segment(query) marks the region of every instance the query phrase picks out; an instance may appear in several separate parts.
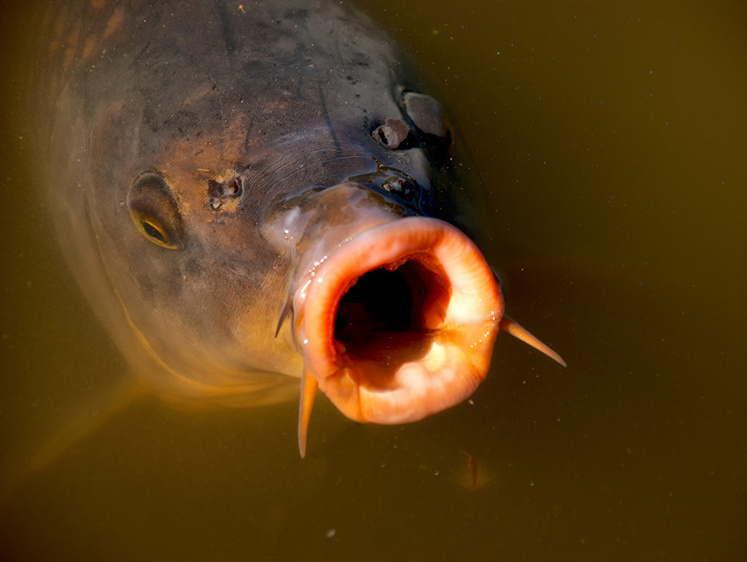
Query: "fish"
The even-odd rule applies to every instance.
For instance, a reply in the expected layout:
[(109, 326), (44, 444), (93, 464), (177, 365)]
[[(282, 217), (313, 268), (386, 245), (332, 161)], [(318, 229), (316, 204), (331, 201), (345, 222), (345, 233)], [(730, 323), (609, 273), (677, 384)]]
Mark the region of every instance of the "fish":
[(313, 403), (319, 390), (350, 420), (383, 424), (415, 422), (459, 403), (471, 395), (488, 373), (496, 335), (502, 330), (526, 342), (565, 366), (561, 357), (506, 315), (497, 276), (474, 241), (467, 208), (472, 204), (461, 167), (463, 150), (438, 95), (391, 36), (357, 7), (327, 0), (191, 1), (81, 0), (55, 4), (44, 22), (46, 44), (36, 73), (40, 83), (39, 107), (50, 208), (60, 246), (77, 282), (140, 384), (168, 403), (242, 408), (299, 400), (298, 449), (304, 458)]

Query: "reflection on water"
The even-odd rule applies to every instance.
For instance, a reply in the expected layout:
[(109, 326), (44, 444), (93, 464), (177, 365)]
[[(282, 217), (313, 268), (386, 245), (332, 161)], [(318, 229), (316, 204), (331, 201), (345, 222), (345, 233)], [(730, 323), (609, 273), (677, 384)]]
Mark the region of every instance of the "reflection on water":
[[(745, 219), (747, 59), (746, 12), (740, 3), (551, 2), (540, 3), (464, 1), (456, 13), (451, 1), (369, 1), (381, 18), (414, 51), (445, 92), (453, 119), (468, 143), (491, 200), (491, 257), (503, 276), (509, 313), (560, 351), (570, 366), (565, 370), (510, 338), (498, 337), (493, 371), (471, 402), (419, 423), (400, 427), (361, 426), (345, 420), (323, 400), (315, 414), (313, 441), (306, 461), (299, 460), (294, 437), (296, 406), (195, 414), (168, 410), (154, 401), (140, 401), (113, 418), (31, 480), (0, 511), (0, 557), (47, 560), (62, 551), (80, 559), (288, 557), (358, 559), (438, 559), (498, 557), (511, 560), (688, 559), (743, 560), (747, 554), (747, 381), (743, 348)], [(0, 409), (2, 466), (25, 454), (66, 412), (118, 383), (126, 369), (68, 277), (29, 178), (35, 164), (28, 140), (15, 132), (2, 135), (3, 243)], [(3, 125), (18, 117), (19, 82), (3, 83)], [(469, 456), (478, 464), (482, 486), (471, 490)], [(11, 31), (3, 36), (3, 53), (20, 38)]]

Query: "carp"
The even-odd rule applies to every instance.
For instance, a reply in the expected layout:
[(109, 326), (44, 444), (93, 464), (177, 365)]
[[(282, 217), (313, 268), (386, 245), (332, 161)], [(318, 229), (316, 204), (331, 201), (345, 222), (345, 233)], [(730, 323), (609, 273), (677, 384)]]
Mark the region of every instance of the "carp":
[(52, 213), (61, 247), (81, 288), (136, 376), (166, 401), (246, 407), (297, 399), (300, 387), (298, 441), (301, 456), (305, 455), (307, 430), (315, 394), (319, 388), (344, 415), (356, 421), (392, 424), (416, 421), (465, 400), (487, 375), (496, 334), (502, 328), (562, 363), (563, 359), (506, 316), (497, 278), (473, 240), (462, 231), (470, 225), (462, 209), (468, 202), (451, 127), (440, 103), (394, 41), (361, 11), (327, 0), (261, 0), (242, 5), (226, 1), (165, 0), (160, 2), (91, 0), (59, 4), (46, 23), (50, 32), (46, 62), (38, 72), (49, 86), (41, 111), (49, 125), (45, 156)]

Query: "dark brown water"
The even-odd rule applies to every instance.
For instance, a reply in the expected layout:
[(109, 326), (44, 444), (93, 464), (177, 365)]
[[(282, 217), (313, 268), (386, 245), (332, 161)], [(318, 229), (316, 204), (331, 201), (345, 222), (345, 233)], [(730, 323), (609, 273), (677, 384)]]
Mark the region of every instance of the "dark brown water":
[[(747, 361), (745, 352), (747, 199), (747, 9), (741, 1), (514, 1), (368, 0), (368, 4), (416, 55), (442, 88), (453, 118), (470, 148), (490, 196), (489, 257), (501, 270), (509, 313), (557, 349), (570, 364), (566, 370), (508, 337), (498, 337), (491, 375), (470, 402), (414, 425), (395, 427), (361, 426), (345, 419), (322, 400), (314, 416), (307, 460), (299, 460), (295, 440), (296, 405), (204, 414), (168, 411), (154, 401), (141, 401), (117, 415), (30, 480), (0, 510), (0, 558), (24, 560), (73, 559), (140, 559), (551, 560), (747, 560)], [(31, 144), (7, 124), (24, 120), (16, 109), (25, 92), (3, 56), (0, 223), (3, 254), (0, 403), (0, 450), (3, 466), (12, 465), (73, 409), (105, 392), (125, 376), (125, 365), (103, 334), (66, 271), (33, 184)], [(15, 24), (2, 35), (2, 53), (13, 51), (29, 30), (14, 9), (0, 4)], [(480, 487), (472, 491), (466, 451), (476, 460)]]

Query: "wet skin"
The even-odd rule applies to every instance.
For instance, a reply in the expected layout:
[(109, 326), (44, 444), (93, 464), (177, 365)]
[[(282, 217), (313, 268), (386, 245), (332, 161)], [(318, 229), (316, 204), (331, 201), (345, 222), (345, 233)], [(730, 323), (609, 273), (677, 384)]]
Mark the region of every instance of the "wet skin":
[[(300, 409), (306, 420), (317, 381), (330, 396), (336, 392), (325, 380), (344, 376), (358, 386), (387, 387), (381, 376), (394, 378), (398, 368), (421, 359), (412, 349), (431, 348), (437, 332), (449, 333), (447, 346), (460, 339), (461, 325), (480, 325), (480, 359), (444, 359), (450, 370), (475, 369), (477, 379), (438, 407), (428, 406), (421, 417), (463, 399), (486, 374), (498, 322), (522, 335), (521, 329), (504, 318), (502, 299), (484, 259), (464, 235), (439, 222), (380, 230), (395, 244), (423, 228), (433, 237), (428, 246), (404, 246), (398, 257), (370, 264), (371, 271), (400, 271), (391, 283), (378, 274), (357, 288), (372, 298), (344, 295), (370, 272), (353, 268), (354, 259), (337, 260), (352, 268), (327, 306), (309, 316), (305, 290), (318, 265), (364, 231), (407, 217), (433, 217), (465, 225), (460, 209), (465, 192), (452, 157), (453, 136), (441, 108), (393, 41), (365, 16), (333, 2), (293, 0), (236, 6), (233, 2), (95, 2), (63, 7), (45, 23), (51, 30), (50, 61), (39, 74), (49, 86), (49, 149), (46, 154), (51, 198), (60, 243), (83, 290), (138, 377), (166, 400), (247, 406), (281, 401), (298, 395), (298, 378), (303, 375), (307, 406)], [(395, 369), (371, 371), (375, 383), (349, 362), (364, 349), (350, 342), (372, 332), (396, 335), (406, 353)], [(474, 263), (479, 280), (463, 286), (434, 249), (445, 236), (467, 257), (451, 269)], [(454, 309), (459, 290), (485, 305), (468, 318)], [(329, 316), (314, 337), (330, 345), (304, 348), (318, 316)], [(387, 303), (408, 313), (377, 313)], [(428, 357), (426, 374), (441, 370)], [(412, 297), (417, 286), (426, 297)], [(382, 354), (366, 349), (369, 359)], [(467, 349), (478, 344), (458, 342)]]

